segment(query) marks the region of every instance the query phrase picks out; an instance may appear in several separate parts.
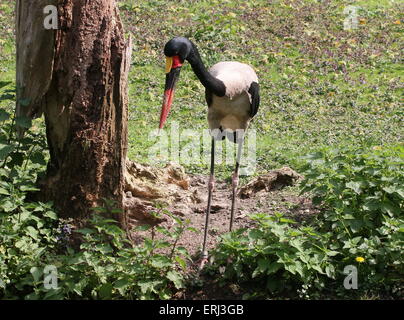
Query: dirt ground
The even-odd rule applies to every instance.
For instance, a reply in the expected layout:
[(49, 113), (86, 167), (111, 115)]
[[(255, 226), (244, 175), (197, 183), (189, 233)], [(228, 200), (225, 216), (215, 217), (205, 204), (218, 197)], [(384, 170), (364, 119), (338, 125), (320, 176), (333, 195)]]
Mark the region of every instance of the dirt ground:
[[(288, 188), (266, 192), (262, 192), (252, 197), (244, 199), (237, 197), (237, 208), (235, 214), (234, 224), (233, 228), (235, 229), (251, 227), (254, 222), (249, 218), (248, 214), (261, 213), (269, 213), (279, 211), (299, 222), (303, 220), (312, 214), (316, 210), (311, 203), (310, 199), (293, 195)], [(190, 220), (190, 226), (200, 232), (185, 231), (178, 244), (186, 248), (191, 255), (197, 255), (201, 251), (204, 233), (205, 217), (208, 196), (207, 185), (208, 176), (192, 176), (191, 187), (194, 187), (204, 201), (189, 207), (184, 204), (181, 211), (173, 211), (183, 217)], [(213, 248), (217, 243), (220, 235), (229, 231), (231, 202), (231, 184), (221, 181), (216, 181), (215, 189), (213, 193), (207, 243), (208, 249)], [(160, 223), (160, 225), (170, 230), (174, 223), (173, 219), (167, 218), (167, 220)], [(143, 235), (138, 233), (133, 237), (140, 240)]]
[[(189, 261), (187, 273), (195, 280), (196, 285), (177, 294), (177, 299), (240, 299), (243, 293), (237, 285), (231, 283), (227, 288), (219, 287), (215, 280), (206, 275), (199, 275), (195, 263), (200, 256), (203, 240), (206, 208), (208, 193), (208, 176), (198, 175), (186, 175), (181, 171), (173, 171), (171, 167), (165, 172), (144, 173), (150, 168), (143, 167), (137, 171), (138, 176), (146, 176), (149, 182), (159, 176), (169, 173), (164, 180), (157, 183), (153, 182), (153, 187), (148, 186), (137, 190), (133, 190), (128, 196), (137, 196), (142, 204), (137, 206), (136, 215), (132, 214), (130, 222), (133, 226), (145, 224), (158, 224), (171, 231), (174, 226), (174, 220), (169, 217), (158, 221), (146, 218), (145, 213), (139, 215), (139, 208), (146, 211), (150, 208), (151, 198), (154, 199), (174, 186), (168, 195), (174, 199), (168, 207), (169, 211), (185, 219), (189, 219), (189, 226), (194, 228), (199, 232), (185, 231), (177, 244), (186, 248), (192, 257), (193, 261)], [(298, 222), (302, 221), (317, 213), (317, 209), (312, 205), (311, 200), (303, 196), (298, 196), (291, 186), (296, 183), (301, 177), (290, 168), (282, 168), (251, 180), (245, 185), (241, 187), (237, 199), (237, 207), (233, 229), (253, 227), (254, 222), (249, 218), (249, 214), (282, 212), (286, 216)], [(231, 182), (216, 180), (215, 189), (213, 195), (207, 244), (208, 250), (216, 246), (220, 239), (220, 235), (229, 231), (231, 200)], [(133, 232), (131, 236), (134, 242), (140, 243), (145, 236), (151, 237), (151, 231)], [(156, 233), (156, 238), (163, 238), (160, 234)], [(163, 191), (155, 189), (157, 184)], [(147, 192), (152, 192), (147, 197)]]

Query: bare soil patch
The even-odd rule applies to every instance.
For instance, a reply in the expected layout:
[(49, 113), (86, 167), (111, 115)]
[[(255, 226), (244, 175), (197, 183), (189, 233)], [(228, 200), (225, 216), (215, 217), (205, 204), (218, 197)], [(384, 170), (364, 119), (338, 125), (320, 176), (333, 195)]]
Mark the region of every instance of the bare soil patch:
[[(155, 203), (163, 203), (170, 212), (189, 220), (189, 226), (194, 228), (200, 232), (185, 231), (177, 245), (185, 247), (192, 256), (194, 261), (198, 259), (202, 247), (208, 191), (208, 176), (200, 175), (187, 175), (181, 166), (170, 164), (162, 169), (131, 163), (128, 166), (128, 174), (126, 187), (127, 223), (129, 227), (133, 227), (146, 224), (160, 225), (170, 230), (174, 227), (174, 220), (169, 217), (162, 219), (156, 219), (150, 215), (150, 211), (157, 211)], [(298, 182), (301, 176), (291, 169), (286, 167), (277, 170), (273, 170), (264, 175), (252, 179), (246, 184), (240, 187), (237, 200), (238, 203), (234, 223), (234, 229), (249, 228), (254, 225), (254, 221), (248, 215), (256, 213), (268, 213), (281, 212), (296, 221), (301, 222), (319, 211), (307, 197), (297, 195), (289, 188)], [(209, 250), (215, 247), (220, 239), (219, 236), (229, 231), (231, 198), (231, 183), (217, 179), (213, 195), (207, 245)], [(219, 287), (215, 279), (211, 279), (206, 275), (197, 275), (195, 279), (195, 286), (177, 294), (179, 299), (240, 299), (243, 293), (236, 284), (230, 284), (225, 288)], [(151, 237), (150, 231), (130, 233), (133, 242), (140, 243), (145, 236)], [(190, 260), (188, 273), (197, 274), (196, 266)], [(157, 233), (156, 238), (164, 237)]]

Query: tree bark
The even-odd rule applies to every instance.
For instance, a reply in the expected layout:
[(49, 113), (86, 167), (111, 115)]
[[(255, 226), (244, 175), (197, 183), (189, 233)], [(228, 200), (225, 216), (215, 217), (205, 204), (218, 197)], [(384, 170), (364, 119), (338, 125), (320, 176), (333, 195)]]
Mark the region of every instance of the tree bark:
[[(62, 217), (72, 217), (78, 219), (87, 217), (92, 207), (102, 205), (104, 199), (116, 200), (117, 207), (123, 208), (124, 177), (127, 148), (127, 79), (130, 65), (131, 49), (131, 41), (125, 42), (124, 33), (115, 0), (58, 0), (59, 30), (45, 30), (40, 16), (44, 19), (43, 8), (52, 1), (24, 0), (17, 0), (17, 54), (20, 58), (17, 63), (17, 86), (23, 84), (16, 100), (24, 99), (26, 106), (16, 105), (21, 115), (37, 116), (44, 112), (50, 157), (45, 178), (40, 183), (42, 200), (52, 201)], [(35, 82), (41, 83), (40, 90), (31, 90)]]

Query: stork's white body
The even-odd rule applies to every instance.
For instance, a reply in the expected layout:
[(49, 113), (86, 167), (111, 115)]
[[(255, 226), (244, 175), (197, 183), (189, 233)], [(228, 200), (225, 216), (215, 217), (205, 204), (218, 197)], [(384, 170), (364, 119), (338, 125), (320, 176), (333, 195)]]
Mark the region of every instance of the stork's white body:
[(212, 101), (209, 106), (208, 117), (209, 126), (211, 130), (220, 128), (233, 130), (242, 129), (246, 130), (251, 119), (251, 97), (249, 89), (252, 82), (258, 83), (258, 78), (255, 72), (249, 65), (237, 62), (221, 62), (216, 64), (209, 69), (210, 74), (224, 83), (226, 88), (225, 96), (221, 97), (212, 94)]

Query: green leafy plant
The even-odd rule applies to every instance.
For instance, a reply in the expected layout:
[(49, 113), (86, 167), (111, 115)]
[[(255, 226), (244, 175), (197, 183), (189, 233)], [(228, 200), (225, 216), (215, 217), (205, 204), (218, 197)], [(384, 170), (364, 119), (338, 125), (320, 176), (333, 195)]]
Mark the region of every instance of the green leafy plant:
[(31, 276), (30, 269), (34, 266), (39, 264), (44, 265), (49, 264), (53, 255), (56, 251), (57, 247), (56, 232), (56, 215), (49, 204), (40, 203), (19, 205), (14, 212), (10, 212), (0, 211), (0, 279), (5, 285), (2, 292), (0, 288), (0, 297), (3, 293), (6, 298), (18, 298), (29, 294), (33, 287), (37, 286), (38, 282)]
[[(181, 247), (177, 247), (176, 242), (182, 233), (185, 223), (176, 217), (176, 224), (174, 233), (159, 227), (155, 231), (163, 233), (166, 237), (162, 240), (156, 240), (152, 232), (152, 238), (145, 238), (142, 244), (134, 245), (128, 240), (124, 231), (118, 227), (114, 219), (106, 219), (99, 215), (94, 214), (89, 227), (76, 231), (83, 235), (83, 242), (80, 246), (80, 251), (75, 251), (69, 247), (67, 255), (59, 257), (60, 261), (55, 264), (61, 272), (61, 290), (64, 298), (125, 299), (167, 299), (171, 297), (172, 293), (184, 286), (184, 276), (178, 271), (186, 266), (185, 260), (189, 258), (187, 251)], [(140, 229), (145, 230), (152, 227), (145, 226)], [(170, 254), (163, 253), (166, 248)], [(173, 242), (168, 241), (171, 238)]]
[[(403, 196), (402, 191), (404, 177), (401, 158), (396, 155), (402, 153), (402, 148), (382, 150), (371, 152), (364, 152), (360, 150), (326, 151), (306, 156), (305, 179), (302, 183), (302, 192), (311, 192), (318, 205), (322, 207), (321, 213), (313, 220), (296, 228), (294, 221), (284, 218), (279, 212), (271, 216), (264, 214), (251, 216), (257, 223), (256, 227), (249, 229), (243, 229), (224, 235), (221, 242), (214, 252), (214, 262), (211, 268), (212, 272), (221, 273), (224, 281), (235, 281), (249, 285), (252, 290), (244, 297), (275, 297), (279, 295), (306, 298), (359, 296), (369, 294), (401, 295), (404, 264), (402, 256), (404, 245)], [(358, 269), (360, 290), (348, 292), (343, 286), (344, 275), (343, 270), (346, 265), (355, 265)]]
[(312, 284), (321, 289), (325, 284), (316, 277), (317, 273), (335, 277), (335, 269), (330, 262), (336, 252), (327, 248), (325, 239), (312, 228), (308, 227), (298, 229), (293, 227), (294, 221), (286, 218), (279, 212), (274, 215), (260, 214), (251, 216), (252, 220), (256, 221), (257, 227), (250, 229), (241, 229), (223, 236), (222, 241), (214, 253), (214, 268), (219, 268), (225, 279), (235, 279), (239, 282), (247, 282), (255, 289), (254, 293), (244, 297), (262, 297), (266, 295), (274, 296), (279, 293), (286, 297), (304, 285)]
[[(34, 214), (3, 214), (0, 235), (2, 237), (0, 269), (5, 288), (3, 293), (5, 298), (48, 299), (169, 299), (175, 291), (184, 287), (185, 277), (179, 270), (186, 268), (186, 261), (190, 258), (186, 249), (177, 245), (178, 241), (188, 222), (165, 212), (176, 221), (172, 231), (161, 227), (152, 227), (164, 236), (163, 240), (155, 239), (154, 234), (138, 245), (133, 244), (114, 219), (108, 219), (94, 213), (88, 227), (73, 231), (69, 224), (63, 222), (56, 228), (56, 214), (50, 210), (49, 205), (33, 206)], [(58, 288), (48, 289), (44, 287), (44, 270), (47, 265), (56, 266), (58, 278)], [(66, 237), (81, 235), (81, 244), (76, 250), (66, 244)], [(152, 228), (145, 225), (142, 230)], [(39, 214), (44, 214), (40, 219)]]
[(334, 241), (333, 247), (341, 253), (341, 261), (345, 263), (352, 261), (349, 257), (356, 256), (364, 258), (361, 270), (362, 287), (366, 287), (370, 290), (381, 287), (390, 290), (399, 288), (404, 272), (404, 263), (402, 257), (404, 246), (404, 222), (403, 218), (404, 204), (404, 190), (403, 151), (402, 147), (386, 149), (376, 147), (371, 153), (358, 149), (336, 150), (308, 155), (302, 192), (312, 192), (314, 200), (324, 208), (323, 213), (315, 221), (319, 231), (323, 233), (330, 233)]

